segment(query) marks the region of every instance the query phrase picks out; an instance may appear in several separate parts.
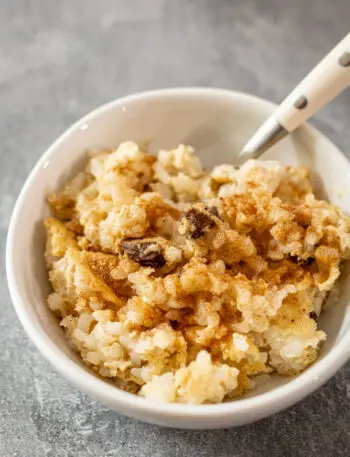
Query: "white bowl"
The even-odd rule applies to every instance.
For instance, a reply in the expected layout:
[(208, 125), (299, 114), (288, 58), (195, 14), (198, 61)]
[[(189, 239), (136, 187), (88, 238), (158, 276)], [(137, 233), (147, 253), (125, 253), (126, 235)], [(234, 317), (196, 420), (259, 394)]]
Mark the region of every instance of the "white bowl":
[[(276, 107), (269, 102), (241, 93), (212, 89), (191, 88), (163, 90), (139, 94), (120, 99), (101, 107), (79, 121), (58, 139), (41, 158), (31, 173), (18, 199), (10, 225), (7, 244), (7, 275), (11, 296), (22, 325), (36, 346), (53, 366), (74, 385), (111, 408), (123, 414), (145, 421), (161, 425), (184, 428), (216, 428), (240, 425), (265, 417), (293, 404), (312, 392), (331, 377), (350, 355), (349, 268), (344, 272), (340, 286), (340, 298), (334, 307), (325, 313), (320, 322), (328, 337), (317, 362), (296, 378), (274, 377), (267, 383), (251, 393), (249, 397), (221, 404), (200, 406), (156, 403), (122, 391), (96, 376), (84, 366), (78, 355), (70, 349), (56, 319), (45, 305), (49, 287), (44, 260), (44, 233), (42, 221), (50, 213), (45, 199), (48, 192), (57, 189), (71, 173), (81, 166), (84, 150), (96, 146), (114, 147), (126, 140), (141, 142), (148, 140), (152, 151), (174, 147), (183, 142), (193, 145), (206, 166), (233, 161), (235, 154), (253, 132)], [(273, 148), (267, 155), (271, 158), (276, 157), (285, 164), (304, 163), (321, 177), (315, 183), (331, 202), (337, 204), (344, 210), (350, 211), (350, 165), (334, 144), (311, 126), (303, 126), (292, 136)]]

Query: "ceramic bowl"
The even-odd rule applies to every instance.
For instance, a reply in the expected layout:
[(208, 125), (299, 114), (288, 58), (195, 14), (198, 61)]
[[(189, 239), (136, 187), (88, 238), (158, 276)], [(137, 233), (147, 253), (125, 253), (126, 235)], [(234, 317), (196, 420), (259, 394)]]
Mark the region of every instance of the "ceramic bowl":
[[(17, 201), (10, 224), (7, 243), (7, 277), (12, 300), (22, 325), (38, 349), (56, 369), (75, 386), (119, 413), (152, 423), (174, 427), (200, 429), (217, 428), (241, 425), (270, 415), (299, 401), (329, 379), (350, 355), (350, 292), (349, 269), (344, 270), (340, 283), (340, 295), (337, 303), (324, 314), (319, 326), (329, 334), (317, 361), (303, 373), (294, 378), (276, 376), (246, 397), (222, 404), (196, 406), (192, 405), (155, 403), (123, 391), (95, 376), (69, 347), (57, 320), (46, 306), (46, 298), (50, 289), (44, 261), (44, 233), (42, 220), (50, 214), (45, 198), (49, 192), (58, 189), (65, 180), (82, 166), (85, 150), (94, 146), (115, 147), (123, 141), (149, 142), (150, 151), (155, 152), (160, 148), (174, 148), (180, 143), (193, 145), (206, 167), (226, 162), (233, 162), (236, 154), (254, 131), (274, 111), (274, 104), (249, 95), (223, 90), (196, 88), (162, 90), (138, 94), (114, 101), (97, 109), (79, 121), (54, 142), (37, 163), (26, 182)], [(313, 170), (317, 191), (346, 211), (350, 211), (350, 165), (334, 144), (312, 127), (306, 125), (299, 128), (293, 135), (271, 149), (265, 157), (276, 158), (285, 164), (305, 164)]]

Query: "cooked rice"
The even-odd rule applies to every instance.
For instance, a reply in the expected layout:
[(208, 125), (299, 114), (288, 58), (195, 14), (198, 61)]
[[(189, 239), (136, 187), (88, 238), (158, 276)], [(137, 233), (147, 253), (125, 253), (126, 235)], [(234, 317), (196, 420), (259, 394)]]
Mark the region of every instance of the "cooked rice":
[(111, 378), (118, 387), (156, 401), (191, 403), (196, 404), (226, 401), (242, 394), (254, 385), (253, 378), (275, 372), (287, 375), (297, 374), (315, 361), (326, 333), (318, 329), (318, 319), (325, 297), (339, 276), (339, 263), (350, 255), (350, 220), (336, 207), (314, 196), (307, 168), (283, 166), (275, 162), (248, 161), (239, 170), (230, 165), (217, 166), (209, 173), (204, 171), (192, 147), (181, 145), (172, 151), (160, 151), (158, 157), (144, 152), (134, 143), (126, 142), (113, 151), (100, 151), (90, 156), (85, 172), (78, 175), (59, 193), (48, 197), (55, 217), (45, 221), (47, 233), (46, 260), (53, 291), (48, 298), (48, 305), (58, 316), (68, 338), (88, 366), (102, 377)]

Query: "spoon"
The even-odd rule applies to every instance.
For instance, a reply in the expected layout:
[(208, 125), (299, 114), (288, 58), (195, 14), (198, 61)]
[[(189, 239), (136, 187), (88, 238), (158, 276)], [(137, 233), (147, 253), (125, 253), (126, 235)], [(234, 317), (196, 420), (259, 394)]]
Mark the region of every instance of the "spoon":
[(291, 133), (311, 116), (327, 104), (350, 85), (350, 32), (342, 41), (337, 44), (335, 48), (327, 54), (301, 82), (284, 100), (273, 113), (251, 137), (237, 157), (236, 162), (239, 165), (249, 159), (256, 159), (263, 153), (273, 145)]

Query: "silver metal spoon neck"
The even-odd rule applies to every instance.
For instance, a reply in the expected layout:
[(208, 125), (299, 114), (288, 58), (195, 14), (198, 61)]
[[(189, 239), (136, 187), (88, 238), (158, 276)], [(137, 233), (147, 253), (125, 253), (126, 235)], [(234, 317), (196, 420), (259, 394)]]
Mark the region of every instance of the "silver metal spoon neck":
[(244, 162), (250, 159), (256, 159), (267, 150), (276, 143), (288, 135), (289, 133), (272, 115), (256, 132), (246, 144), (236, 159), (236, 163), (239, 164)]

